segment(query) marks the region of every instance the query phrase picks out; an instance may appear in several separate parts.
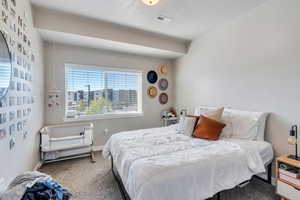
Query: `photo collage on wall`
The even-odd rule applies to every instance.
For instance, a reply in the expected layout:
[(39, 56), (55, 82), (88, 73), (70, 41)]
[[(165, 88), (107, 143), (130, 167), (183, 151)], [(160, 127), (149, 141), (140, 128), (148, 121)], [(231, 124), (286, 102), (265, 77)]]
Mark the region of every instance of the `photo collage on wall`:
[(28, 121), (32, 111), (32, 105), (34, 102), (34, 98), (32, 95), (32, 70), (35, 59), (32, 49), (31, 39), (29, 37), (28, 23), (25, 11), (17, 13), (18, 7), (18, 0), (0, 0), (1, 4), (0, 6), (1, 18), (0, 29), (4, 36), (8, 44), (11, 56), (12, 64), (12, 73), (10, 85), (7, 95), (0, 100), (0, 143), (7, 140), (8, 148), (13, 149), (18, 140), (22, 140), (18, 138), (26, 139), (29, 133)]

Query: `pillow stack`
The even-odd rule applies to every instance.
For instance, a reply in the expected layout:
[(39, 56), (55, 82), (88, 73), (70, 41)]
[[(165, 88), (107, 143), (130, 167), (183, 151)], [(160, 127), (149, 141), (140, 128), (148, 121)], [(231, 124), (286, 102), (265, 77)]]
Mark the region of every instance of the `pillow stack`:
[(192, 136), (196, 138), (211, 140), (218, 140), (221, 134), (223, 129), (226, 125), (225, 123), (221, 122), (221, 118), (224, 110), (223, 106), (222, 108), (208, 112), (203, 113), (199, 116), (194, 116), (188, 115), (180, 119), (179, 126), (179, 132), (183, 134), (188, 136)]
[(262, 112), (258, 112), (237, 110), (224, 108), (218, 109), (215, 107), (200, 106), (195, 109), (193, 122), (196, 124), (191, 123), (191, 127), (186, 135), (198, 137), (203, 138), (208, 138), (207, 133), (209, 136), (209, 138), (216, 139), (218, 134), (212, 136), (212, 130), (214, 130), (214, 133), (218, 133), (220, 128), (221, 129), (222, 125), (218, 124), (221, 127), (215, 127), (216, 124), (210, 123), (209, 124), (208, 120), (214, 120), (220, 123), (226, 124), (226, 126), (222, 128), (221, 135), (220, 133), (219, 137), (224, 138), (232, 138), (236, 139), (249, 140), (264, 141), (265, 130), (265, 126), (268, 113)]

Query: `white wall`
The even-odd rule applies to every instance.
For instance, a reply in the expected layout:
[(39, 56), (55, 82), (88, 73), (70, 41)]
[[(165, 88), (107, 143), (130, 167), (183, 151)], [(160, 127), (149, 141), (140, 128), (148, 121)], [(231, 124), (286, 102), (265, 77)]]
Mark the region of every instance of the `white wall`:
[[(86, 65), (114, 67), (120, 68), (124, 67), (129, 68), (138, 69), (143, 71), (143, 96), (142, 94), (143, 102), (143, 108), (144, 116), (140, 117), (115, 119), (106, 119), (93, 121), (95, 124), (95, 145), (102, 146), (111, 134), (121, 131), (144, 128), (157, 127), (161, 125), (160, 118), (160, 113), (162, 109), (169, 108), (172, 104), (172, 84), (173, 86), (172, 77), (172, 68), (169, 68), (170, 72), (167, 77), (169, 81), (170, 88), (166, 91), (170, 96), (170, 100), (168, 104), (163, 106), (158, 103), (158, 98), (152, 99), (148, 97), (146, 92), (149, 85), (146, 79), (146, 75), (149, 70), (157, 69), (158, 64), (169, 63), (169, 60), (119, 53), (110, 51), (98, 50), (52, 43), (46, 43), (45, 48), (46, 78), (46, 86), (47, 90), (60, 90), (62, 95), (61, 104), (65, 106), (65, 92), (64, 67), (66, 63)], [(50, 124), (63, 123), (64, 113), (64, 106), (55, 110), (46, 109), (46, 124)], [(103, 129), (109, 129), (109, 134), (105, 135)]]
[(299, 103), (300, 95), (299, 91), (300, 81), (300, 19), (300, 0), (272, 0), (243, 17), (236, 20), (200, 37), (192, 43), (188, 54), (180, 59), (176, 61), (175, 74), (175, 80), (176, 84), (175, 88), (175, 103), (177, 107), (187, 107), (191, 109), (199, 105), (228, 106), (240, 109), (271, 112), (272, 113), (267, 123), (267, 134), (266, 139), (272, 143), (277, 154), (284, 154), (293, 152), (287, 143), (288, 132), (291, 125), (300, 122), (300, 107)]
[[(39, 160), (39, 131), (44, 122), (44, 78), (43, 55), (43, 44), (39, 36), (33, 28), (31, 9), (30, 4), (28, 0), (17, 0), (16, 16), (23, 16), (25, 12), (28, 20), (28, 37), (31, 41), (32, 45), (31, 49), (35, 56), (35, 62), (32, 66), (32, 74), (33, 78), (31, 95), (34, 97), (35, 103), (31, 106), (32, 112), (28, 119), (27, 129), (29, 133), (26, 139), (23, 139), (21, 132), (17, 132), (12, 136), (8, 134), (6, 138), (0, 141), (0, 180), (3, 176), (5, 183), (3, 184), (7, 184), (16, 176), (25, 171), (32, 170)], [(11, 137), (16, 138), (16, 145), (11, 151), (9, 148), (9, 141)], [(16, 108), (1, 108), (0, 112), (6, 112)], [(8, 130), (9, 123), (0, 126), (0, 128), (4, 128)], [(14, 91), (9, 91), (7, 95), (10, 96), (15, 95)], [(3, 25), (1, 20), (1, 27)]]

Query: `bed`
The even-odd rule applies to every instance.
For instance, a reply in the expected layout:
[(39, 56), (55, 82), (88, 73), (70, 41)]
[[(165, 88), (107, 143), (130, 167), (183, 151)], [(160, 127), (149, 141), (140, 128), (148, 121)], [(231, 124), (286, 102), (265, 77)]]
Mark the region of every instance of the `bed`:
[(247, 140), (232, 138), (222, 138), (217, 141), (211, 141), (199, 139), (180, 134), (178, 134), (178, 124), (167, 127), (138, 130), (119, 133), (114, 135), (109, 139), (104, 148), (103, 154), (106, 159), (111, 159), (113, 172), (121, 190), (122, 195), (124, 199), (139, 200), (165, 200), (169, 199), (176, 200), (183, 200), (206, 199), (217, 195), (220, 199), (220, 192), (237, 186), (248, 181), (254, 176), (269, 172), (267, 181), (270, 182), (270, 171), (273, 158), (273, 152), (271, 144), (264, 141), (252, 140)]

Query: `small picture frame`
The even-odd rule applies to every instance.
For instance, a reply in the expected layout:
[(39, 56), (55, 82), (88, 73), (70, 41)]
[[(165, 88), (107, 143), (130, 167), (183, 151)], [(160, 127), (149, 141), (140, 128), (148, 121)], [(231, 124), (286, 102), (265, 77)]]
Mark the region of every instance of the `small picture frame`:
[(10, 83), (10, 90), (15, 90), (15, 81), (12, 80)]
[(8, 9), (8, 0), (2, 0), (2, 5), (7, 11)]
[(11, 150), (14, 148), (16, 143), (15, 144), (15, 139), (13, 138), (11, 138), (9, 144), (10, 151)]
[(2, 20), (5, 25), (8, 25), (8, 17), (7, 13), (3, 10), (2, 11)]
[(22, 105), (22, 97), (17, 97), (17, 105)]
[(26, 117), (27, 116), (27, 112), (26, 111), (28, 110), (24, 109), (23, 110), (23, 117)]
[(15, 97), (14, 96), (10, 96), (9, 99), (9, 106), (12, 106), (10, 107), (15, 106)]
[(17, 124), (17, 131), (20, 132), (23, 130), (22, 122), (20, 120)]
[(13, 76), (16, 78), (20, 77), (19, 76), (19, 72), (18, 68), (14, 67), (13, 70)]
[(9, 114), (9, 121), (13, 121), (15, 118), (15, 112), (14, 111), (10, 111)]
[(1, 99), (3, 100), (0, 101), (0, 108), (3, 108), (7, 106), (7, 98), (5, 97)]
[(23, 135), (23, 139), (26, 139), (28, 135), (28, 131), (24, 130)]
[(20, 87), (22, 87), (20, 82), (17, 82), (17, 91), (21, 91), (22, 88)]
[(4, 113), (0, 113), (0, 124), (3, 124), (7, 122), (7, 115), (4, 111)]
[(22, 111), (21, 110), (17, 110), (17, 117), (19, 120), (22, 116)]
[(15, 7), (16, 7), (16, 0), (11, 0), (12, 5)]
[(0, 129), (0, 140), (2, 140), (6, 138), (7, 134), (7, 133), (6, 129)]
[(19, 55), (17, 58), (17, 63), (20, 67), (22, 65), (23, 61), (21, 57)]
[(23, 104), (27, 104), (28, 102), (27, 97), (25, 96), (23, 96)]
[(25, 74), (23, 70), (20, 70), (19, 73), (20, 73), (20, 77), (21, 79), (25, 79)]
[(15, 134), (16, 128), (15, 124), (11, 124), (9, 127), (9, 133), (10, 135), (14, 135)]

